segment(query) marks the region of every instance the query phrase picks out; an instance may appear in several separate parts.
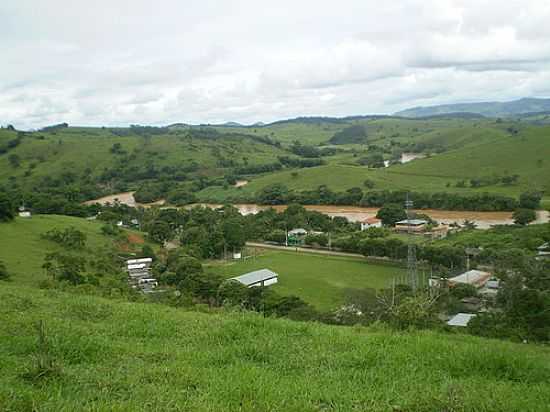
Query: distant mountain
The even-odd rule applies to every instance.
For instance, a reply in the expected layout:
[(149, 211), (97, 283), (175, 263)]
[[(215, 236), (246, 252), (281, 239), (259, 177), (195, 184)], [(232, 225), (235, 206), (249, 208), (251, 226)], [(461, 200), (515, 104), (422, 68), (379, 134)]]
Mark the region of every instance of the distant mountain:
[(511, 117), (528, 113), (550, 111), (550, 99), (528, 98), (523, 98), (518, 100), (507, 102), (486, 102), (439, 105), (423, 107), (416, 107), (408, 109), (395, 113), (396, 116), (410, 117), (413, 118), (435, 116), (452, 113), (471, 113), (481, 115), (488, 117)]
[(233, 127), (242, 127), (243, 125), (237, 122), (231, 121), (221, 124), (223, 125), (220, 126)]

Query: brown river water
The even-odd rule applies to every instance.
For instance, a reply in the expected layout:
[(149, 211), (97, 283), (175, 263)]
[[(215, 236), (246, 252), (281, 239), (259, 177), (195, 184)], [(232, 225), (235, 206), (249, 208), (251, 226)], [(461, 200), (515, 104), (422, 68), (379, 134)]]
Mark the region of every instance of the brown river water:
[[(452, 211), (444, 210), (424, 209), (417, 212), (428, 215), (433, 219), (441, 223), (450, 224), (455, 222), (460, 224), (467, 220), (474, 221), (479, 229), (487, 229), (494, 225), (513, 224), (512, 212), (488, 212), (466, 211)], [(372, 208), (352, 206), (308, 205), (304, 206), (307, 210), (316, 211), (332, 216), (337, 216), (344, 217), (353, 222), (357, 222), (376, 215), (378, 208)], [(133, 207), (144, 206), (142, 207), (161, 206), (165, 204), (165, 200), (160, 200), (156, 202), (148, 204), (141, 204), (136, 202), (133, 196), (133, 192), (126, 192), (100, 198), (86, 202), (86, 204), (92, 204), (97, 203), (102, 204), (113, 203), (117, 200), (121, 203)], [(252, 204), (233, 204), (242, 215), (254, 214), (272, 207), (279, 212), (285, 210), (287, 205), (279, 205), (271, 206)], [(550, 214), (548, 211), (537, 211), (537, 219), (534, 223), (545, 223), (549, 222)], [(221, 204), (198, 203), (186, 206), (186, 208), (197, 206), (216, 208), (222, 206)]]

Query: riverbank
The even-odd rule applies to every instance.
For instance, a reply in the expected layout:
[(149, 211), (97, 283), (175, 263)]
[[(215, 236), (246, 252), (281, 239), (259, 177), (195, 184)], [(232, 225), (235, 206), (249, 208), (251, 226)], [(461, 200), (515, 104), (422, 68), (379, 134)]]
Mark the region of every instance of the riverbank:
[[(512, 212), (496, 212), (462, 211), (431, 209), (413, 210), (429, 216), (440, 223), (447, 224), (463, 224), (467, 220), (472, 222), (480, 229), (487, 229), (497, 225), (509, 225), (513, 224)], [(376, 216), (379, 208), (373, 207), (322, 205), (304, 205), (308, 211), (316, 211), (332, 217), (344, 217), (352, 222), (360, 222), (368, 218)], [(169, 207), (163, 199), (153, 203), (145, 204), (138, 203), (133, 196), (134, 192), (124, 192), (85, 202), (85, 204), (92, 204), (96, 203), (104, 205), (117, 202), (133, 207), (146, 207), (160, 206)], [(232, 204), (243, 215), (256, 214), (271, 207), (281, 213), (288, 205), (261, 205), (260, 204)], [(550, 212), (545, 210), (538, 210), (537, 218), (532, 224), (548, 223), (550, 219)], [(213, 208), (217, 208), (224, 205), (213, 203), (194, 203), (183, 207), (190, 208), (198, 206)]]

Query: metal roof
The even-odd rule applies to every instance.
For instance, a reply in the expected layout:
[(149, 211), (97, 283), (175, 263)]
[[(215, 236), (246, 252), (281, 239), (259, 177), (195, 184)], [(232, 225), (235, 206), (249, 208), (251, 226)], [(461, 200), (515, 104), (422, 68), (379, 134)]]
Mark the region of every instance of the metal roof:
[(406, 220), (402, 220), (395, 223), (401, 225), (414, 225), (412, 226), (418, 225), (427, 224), (427, 222), (426, 220), (418, 219), (409, 219), (411, 220), (404, 219)]
[(150, 258), (145, 258), (131, 259), (127, 260), (127, 264), (130, 265), (144, 263), (152, 263), (152, 258), (148, 257)]
[(478, 270), (470, 270), (457, 276), (448, 279), (449, 282), (454, 283), (462, 283), (481, 286), (487, 282), (492, 276), (491, 273)]
[(446, 323), (450, 326), (457, 326), (466, 327), (472, 318), (476, 316), (475, 314), (462, 313), (458, 313)]
[(261, 269), (256, 271), (255, 271), (244, 274), (240, 276), (231, 278), (233, 280), (235, 280), (247, 286), (259, 283), (266, 280), (278, 277), (278, 274), (268, 269)]
[(305, 229), (301, 228), (297, 228), (295, 229), (291, 230), (287, 233), (289, 234), (296, 235), (302, 235), (307, 234), (307, 231)]

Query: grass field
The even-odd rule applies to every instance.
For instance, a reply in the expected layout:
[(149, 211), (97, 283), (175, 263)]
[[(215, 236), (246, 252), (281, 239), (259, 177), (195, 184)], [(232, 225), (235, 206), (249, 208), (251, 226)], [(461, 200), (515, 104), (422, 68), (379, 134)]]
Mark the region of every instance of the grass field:
[(62, 247), (55, 243), (47, 240), (41, 239), (40, 235), (54, 228), (62, 230), (71, 226), (87, 234), (87, 244), (84, 251), (71, 251), (93, 258), (100, 248), (106, 247), (113, 248), (113, 239), (103, 235), (101, 231), (102, 223), (69, 216), (45, 215), (34, 215), (31, 219), (17, 218), (13, 221), (8, 223), (0, 223), (0, 261), (4, 262), (12, 276), (13, 282), (32, 285), (45, 278), (45, 271), (41, 268), (46, 254), (52, 252), (62, 250)]
[(279, 283), (271, 287), (284, 295), (297, 295), (317, 308), (324, 310), (335, 309), (344, 302), (345, 293), (351, 289), (380, 288), (388, 287), (395, 276), (404, 274), (404, 270), (400, 267), (373, 264), (359, 258), (355, 258), (315, 255), (303, 253), (264, 250), (258, 257), (240, 261), (222, 266), (214, 266), (217, 272), (227, 277), (237, 276), (255, 270), (267, 268), (272, 270), (279, 274)]
[[(2, 283), (0, 290), (0, 410), (5, 411), (183, 411), (204, 412), (283, 411), (287, 412), (346, 411), (547, 411), (550, 403), (550, 350), (545, 347), (483, 339), (470, 336), (411, 331), (398, 333), (382, 329), (339, 327), (264, 318), (257, 314), (239, 313), (202, 314), (160, 305), (123, 302)], [(39, 344), (36, 323), (44, 321), (45, 343)]]

